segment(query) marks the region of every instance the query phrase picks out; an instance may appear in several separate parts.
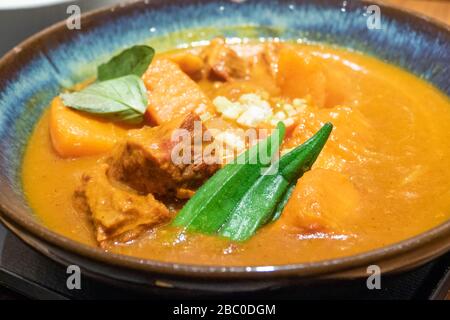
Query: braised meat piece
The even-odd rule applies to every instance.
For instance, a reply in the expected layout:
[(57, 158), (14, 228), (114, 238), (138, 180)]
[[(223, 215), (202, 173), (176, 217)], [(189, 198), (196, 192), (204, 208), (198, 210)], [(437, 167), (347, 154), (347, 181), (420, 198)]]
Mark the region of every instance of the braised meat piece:
[(244, 59), (238, 56), (238, 54), (225, 43), (224, 39), (220, 38), (216, 38), (211, 41), (210, 45), (203, 50), (202, 55), (206, 63), (210, 77), (224, 81), (228, 81), (234, 79), (244, 79), (248, 72), (248, 66)]
[(185, 199), (190, 194), (185, 190), (195, 190), (218, 169), (218, 164), (214, 163), (213, 159), (204, 159), (202, 151), (213, 141), (204, 141), (202, 135), (205, 131), (199, 117), (192, 113), (186, 116), (182, 116), (157, 127), (148, 127), (130, 131), (127, 138), (110, 160), (111, 165), (110, 176), (115, 179), (124, 183), (138, 191), (145, 194), (150, 193), (160, 196), (173, 196)]
[(75, 191), (74, 198), (75, 205), (80, 211), (88, 213), (93, 221), (96, 238), (100, 245), (104, 245), (106, 241), (119, 239), (120, 242), (125, 242), (135, 238), (150, 228), (168, 221), (171, 216), (165, 205), (154, 198), (152, 194), (144, 195), (140, 195), (133, 191), (119, 185), (107, 177), (109, 166), (106, 164), (101, 164), (92, 171), (83, 176), (81, 186)]

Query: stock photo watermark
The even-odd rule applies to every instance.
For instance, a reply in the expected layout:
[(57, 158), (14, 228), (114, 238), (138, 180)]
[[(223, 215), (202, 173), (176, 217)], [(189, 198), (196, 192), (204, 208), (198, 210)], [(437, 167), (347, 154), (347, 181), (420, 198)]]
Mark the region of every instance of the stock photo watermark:
[(81, 290), (81, 270), (79, 266), (75, 265), (69, 265), (67, 268), (66, 272), (69, 276), (67, 277), (66, 284), (67, 289), (72, 290)]
[(81, 28), (81, 8), (77, 5), (70, 5), (69, 7), (68, 5), (66, 12), (69, 16), (66, 20), (66, 25), (69, 30), (80, 30)]
[(366, 14), (367, 18), (366, 22), (368, 30), (380, 30), (382, 29), (381, 22), (381, 10), (379, 6), (375, 5), (370, 5), (367, 7)]
[[(66, 270), (68, 276), (66, 280), (66, 286), (68, 290), (82, 290), (81, 281), (81, 268), (77, 265), (69, 265)], [(366, 272), (369, 275), (366, 280), (366, 286), (368, 290), (381, 290), (381, 268), (377, 265), (371, 265), (367, 267)]]
[(377, 265), (371, 265), (367, 267), (367, 274), (369, 274), (369, 276), (366, 281), (366, 285), (369, 290), (380, 290), (381, 288), (381, 268)]
[[(382, 30), (381, 17), (381, 9), (378, 5), (372, 4), (374, 5), (368, 5), (365, 12), (362, 14), (366, 17), (366, 25), (369, 30)], [(66, 10), (66, 13), (69, 15), (66, 20), (66, 25), (69, 30), (81, 30), (81, 15), (82, 11), (79, 5), (69, 5)], [(343, 6), (340, 10), (343, 12), (346, 12), (347, 1), (343, 1)], [(246, 1), (244, 0), (231, 0), (231, 2), (236, 2), (241, 3)], [(122, 2), (126, 4), (126, 1)]]

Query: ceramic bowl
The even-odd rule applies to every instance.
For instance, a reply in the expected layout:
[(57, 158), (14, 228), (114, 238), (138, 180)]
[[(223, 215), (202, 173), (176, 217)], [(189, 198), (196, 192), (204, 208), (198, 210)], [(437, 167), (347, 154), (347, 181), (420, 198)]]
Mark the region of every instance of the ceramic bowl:
[(57, 95), (62, 87), (68, 87), (95, 74), (95, 67), (121, 49), (139, 43), (151, 43), (158, 51), (222, 35), (227, 37), (270, 38), (322, 42), (361, 51), (402, 67), (428, 81), (450, 96), (450, 32), (448, 27), (422, 17), (393, 8), (381, 5), (381, 29), (370, 29), (367, 24), (369, 3), (361, 1), (309, 0), (248, 1), (157, 0), (138, 2), (101, 10), (84, 15), (81, 22), (81, 30), (68, 30), (64, 22), (55, 25), (31, 37), (1, 59), (0, 64), (0, 196), (1, 220), (9, 229), (34, 248), (61, 263), (79, 265), (85, 273), (106, 281), (111, 280), (135, 287), (173, 292), (188, 290), (233, 292), (259, 289), (331, 279), (342, 279), (366, 276), (367, 265), (378, 264), (384, 272), (400, 272), (422, 264), (448, 251), (450, 247), (450, 221), (411, 239), (372, 251), (353, 256), (319, 262), (274, 266), (237, 267), (205, 266), (168, 263), (107, 253), (97, 248), (81, 244), (60, 235), (40, 224), (25, 200), (21, 185), (20, 168), (24, 149), (34, 125), (52, 98)]

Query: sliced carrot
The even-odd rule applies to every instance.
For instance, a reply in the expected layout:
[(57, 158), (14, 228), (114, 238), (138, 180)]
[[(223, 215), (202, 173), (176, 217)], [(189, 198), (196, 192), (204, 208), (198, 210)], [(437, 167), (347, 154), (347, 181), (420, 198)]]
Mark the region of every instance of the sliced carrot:
[(279, 70), (277, 76), (277, 82), (282, 92), (282, 94), (290, 98), (305, 98), (309, 96), (315, 106), (328, 108), (345, 104), (351, 104), (358, 94), (358, 87), (352, 77), (350, 70), (339, 62), (329, 61), (327, 64), (323, 63), (323, 58), (285, 46), (279, 53)]
[(197, 55), (187, 52), (177, 52), (171, 54), (167, 56), (168, 59), (176, 63), (181, 69), (184, 72), (194, 79), (201, 76), (201, 72), (204, 66), (203, 59)]
[(290, 231), (302, 233), (321, 232), (345, 232), (343, 227), (354, 219), (358, 217), (358, 209), (360, 198), (359, 193), (348, 177), (339, 172), (327, 169), (317, 168), (306, 173), (303, 177), (299, 179), (288, 202), (285, 207), (280, 218), (276, 223), (284, 229)]
[(313, 103), (319, 107), (324, 105), (326, 97), (326, 76), (323, 71), (321, 63), (311, 55), (299, 51), (289, 47), (281, 48), (279, 55), (279, 68), (277, 76), (277, 82), (281, 89), (282, 94), (290, 98), (304, 98), (309, 95), (313, 101)]
[(76, 157), (93, 155), (103, 153), (112, 149), (118, 140), (125, 136), (126, 130), (118, 125), (71, 109), (65, 106), (60, 98), (56, 97), (51, 103), (50, 116), (50, 125), (49, 125), (51, 140), (55, 151), (62, 157)]
[(157, 125), (171, 120), (179, 116), (188, 114), (193, 111), (200, 115), (205, 111), (211, 108), (211, 101), (195, 82), (186, 74), (180, 68), (177, 64), (167, 59), (160, 58), (153, 61), (143, 77), (143, 79), (148, 91), (149, 97), (147, 112), (145, 117), (147, 121), (153, 125)]

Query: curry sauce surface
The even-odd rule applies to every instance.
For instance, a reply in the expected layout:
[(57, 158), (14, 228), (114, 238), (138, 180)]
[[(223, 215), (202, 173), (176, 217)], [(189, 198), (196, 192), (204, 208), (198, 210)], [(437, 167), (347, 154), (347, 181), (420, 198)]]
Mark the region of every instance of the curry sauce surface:
[[(328, 47), (312, 45), (295, 45), (300, 49), (320, 57), (332, 68), (344, 69), (351, 75), (354, 106), (341, 105), (330, 108), (308, 108), (297, 127), (286, 139), (284, 147), (290, 148), (301, 143), (317, 131), (324, 122), (331, 121), (335, 127), (330, 140), (308, 176), (320, 169), (324, 169), (322, 179), (309, 179), (322, 191), (320, 184), (327, 184), (327, 191), (337, 193), (332, 196), (316, 194), (314, 200), (316, 205), (337, 210), (348, 210), (351, 205), (351, 213), (345, 212), (341, 220), (337, 211), (338, 227), (332, 232), (298, 233), (288, 231), (275, 223), (263, 227), (246, 243), (234, 243), (225, 239), (197, 234), (183, 234), (167, 225), (150, 231), (143, 238), (128, 244), (112, 246), (109, 251), (158, 260), (196, 264), (221, 265), (267, 265), (306, 262), (351, 255), (391, 244), (414, 236), (447, 221), (450, 216), (450, 100), (429, 84), (398, 68), (361, 54)], [(36, 215), (48, 228), (72, 239), (91, 245), (96, 245), (89, 217), (75, 210), (72, 204), (72, 195), (84, 173), (101, 160), (103, 156), (62, 159), (53, 150), (48, 131), (49, 116), (47, 111), (38, 123), (29, 141), (23, 163), (23, 186), (28, 200)], [(340, 179), (328, 178), (326, 170), (337, 172), (349, 181), (358, 199), (355, 203), (340, 205), (348, 195), (344, 190), (340, 196), (340, 185), (333, 184)], [(252, 45), (240, 45), (235, 49), (244, 54), (251, 54)], [(210, 82), (201, 83), (203, 90), (212, 96), (215, 91)]]

